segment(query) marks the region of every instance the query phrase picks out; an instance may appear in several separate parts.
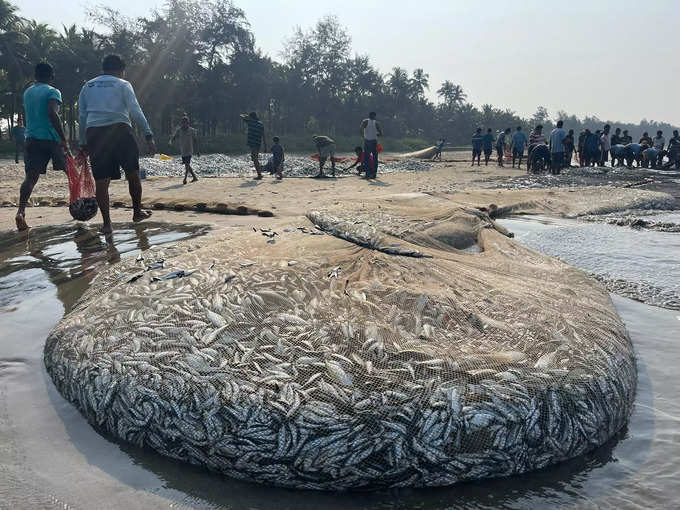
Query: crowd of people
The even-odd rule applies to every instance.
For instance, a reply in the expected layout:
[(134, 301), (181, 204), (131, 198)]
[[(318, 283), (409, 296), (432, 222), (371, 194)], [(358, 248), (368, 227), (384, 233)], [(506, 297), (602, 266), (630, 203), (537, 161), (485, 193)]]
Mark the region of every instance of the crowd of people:
[(510, 127), (494, 136), (491, 128), (484, 135), (480, 126), (472, 136), (472, 166), (481, 165), (481, 156), (483, 151), (485, 158), (485, 166), (489, 163), (495, 146), (498, 166), (504, 167), (504, 158), (508, 149), (512, 159), (512, 167), (520, 168), (525, 150), (527, 150), (527, 171), (537, 173), (546, 170), (558, 175), (562, 169), (571, 166), (575, 154), (579, 166), (605, 166), (610, 159), (612, 166), (627, 166), (632, 169), (634, 163), (639, 167), (662, 169), (667, 169), (673, 166), (680, 169), (680, 135), (675, 129), (667, 145), (662, 131), (657, 131), (656, 137), (652, 138), (645, 131), (638, 142), (634, 142), (628, 131), (618, 128), (611, 134), (611, 127), (608, 123), (594, 133), (589, 129), (585, 129), (575, 138), (574, 130), (565, 131), (563, 121), (559, 120), (547, 139), (544, 134), (542, 125), (535, 126), (528, 138), (519, 125), (513, 134)]

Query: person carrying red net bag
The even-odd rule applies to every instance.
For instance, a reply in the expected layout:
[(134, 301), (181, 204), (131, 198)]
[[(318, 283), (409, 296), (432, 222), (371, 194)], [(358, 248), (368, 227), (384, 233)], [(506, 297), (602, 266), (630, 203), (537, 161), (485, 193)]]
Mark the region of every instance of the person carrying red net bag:
[(98, 210), (97, 201), (95, 197), (95, 185), (93, 177), (88, 164), (87, 157), (81, 150), (74, 159), (69, 155), (66, 156), (66, 161), (67, 173), (69, 184), (69, 212), (74, 219), (80, 221), (88, 221), (96, 215)]

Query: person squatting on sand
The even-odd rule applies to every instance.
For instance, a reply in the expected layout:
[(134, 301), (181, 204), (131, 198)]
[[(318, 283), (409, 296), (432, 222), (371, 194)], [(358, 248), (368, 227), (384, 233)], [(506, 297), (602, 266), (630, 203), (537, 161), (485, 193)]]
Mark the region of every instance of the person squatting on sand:
[(264, 169), (273, 175), (275, 174), (277, 179), (281, 181), (282, 177), (283, 168), (285, 157), (283, 148), (280, 144), (280, 139), (277, 135), (272, 138), (273, 144), (271, 148), (272, 156), (268, 160)]
[[(361, 146), (357, 146), (353, 149), (357, 157), (354, 163), (350, 166), (341, 170), (348, 171), (356, 167), (357, 169), (357, 175), (361, 175), (361, 173), (365, 171), (363, 164), (364, 160), (364, 152)], [(373, 163), (373, 159), (371, 154), (369, 157), (369, 163), (372, 169)]]
[(432, 158), (432, 161), (442, 161), (442, 151), (446, 141), (444, 140), (446, 139), (442, 138), (437, 141), (435, 154)]
[[(370, 112), (369, 117), (361, 122), (360, 129), (360, 133), (364, 141), (364, 167), (366, 170), (366, 179), (377, 178), (378, 165), (379, 163), (378, 154), (378, 137), (384, 135), (380, 124), (376, 119), (376, 112)], [(373, 155), (373, 166), (369, 166), (369, 155)]]
[(154, 154), (156, 149), (151, 129), (139, 104), (132, 86), (129, 82), (123, 79), (126, 65), (119, 55), (111, 54), (103, 58), (102, 65), (102, 75), (90, 80), (82, 87), (78, 101), (81, 150), (89, 155), (96, 186), (96, 199), (102, 215), (103, 223), (102, 232), (109, 235), (112, 231), (109, 203), (109, 181), (121, 179), (121, 166), (125, 173), (133, 206), (133, 221), (138, 222), (150, 217), (152, 212), (141, 209), (142, 188), (139, 171), (139, 150), (132, 131), (131, 117), (144, 133), (149, 153)]
[(41, 173), (46, 174), (47, 165), (51, 159), (54, 170), (66, 171), (65, 154), (70, 154), (59, 114), (59, 107), (62, 103), (61, 92), (50, 85), (54, 78), (54, 70), (50, 64), (42, 62), (35, 65), (35, 83), (24, 92), (23, 100), (26, 122), (26, 136), (24, 160), (25, 172), (25, 178), (20, 187), (20, 196), (18, 209), (15, 219), (17, 230), (27, 230), (28, 226), (25, 220), (25, 208)]
[(241, 114), (240, 116), (247, 126), (247, 144), (250, 150), (251, 157), (257, 174), (254, 180), (258, 180), (262, 179), (262, 175), (261, 166), (259, 160), (259, 155), (262, 145), (264, 152), (267, 152), (267, 147), (264, 129), (264, 125), (258, 118), (257, 114), (253, 111), (248, 114)]
[(335, 178), (335, 153), (336, 145), (333, 139), (324, 135), (314, 135), (312, 138), (316, 146), (319, 157), (319, 173), (314, 178), (320, 178), (324, 177), (323, 169), (327, 159), (330, 158), (332, 175)]
[(511, 144), (512, 146), (512, 166), (514, 169), (516, 159), (518, 160), (517, 164), (517, 168), (521, 167), (524, 151), (528, 141), (526, 135), (522, 130), (521, 126), (517, 126), (516, 131), (513, 135)]
[(186, 186), (188, 175), (191, 174), (192, 178), (192, 182), (196, 182), (198, 179), (191, 166), (191, 159), (194, 152), (198, 158), (200, 154), (198, 146), (197, 130), (189, 126), (189, 117), (185, 114), (182, 118), (179, 126), (175, 131), (170, 141), (172, 145), (178, 138), (180, 147), (182, 163), (185, 167), (185, 173), (183, 183)]

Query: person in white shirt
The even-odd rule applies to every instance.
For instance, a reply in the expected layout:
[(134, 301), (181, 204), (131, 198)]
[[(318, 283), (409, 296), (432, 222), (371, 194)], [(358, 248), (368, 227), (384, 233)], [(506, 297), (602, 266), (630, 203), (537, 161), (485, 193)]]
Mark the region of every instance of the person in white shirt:
[[(366, 170), (366, 179), (376, 178), (378, 166), (378, 144), (377, 137), (383, 135), (380, 123), (376, 119), (376, 112), (369, 112), (369, 118), (363, 120), (360, 128), (360, 132), (364, 140), (364, 167)], [(373, 166), (370, 165), (370, 159), (373, 155)]]
[(609, 133), (610, 131), (610, 125), (606, 124), (600, 137), (599, 143), (601, 152), (600, 162), (600, 166), (605, 166), (608, 160), (609, 152), (611, 148), (611, 142)]
[(96, 186), (96, 196), (103, 220), (102, 232), (109, 235), (112, 231), (109, 204), (109, 187), (111, 179), (121, 179), (121, 166), (125, 172), (133, 207), (133, 222), (139, 222), (151, 216), (151, 212), (141, 209), (142, 187), (139, 172), (139, 150), (132, 131), (132, 119), (138, 125), (145, 135), (149, 152), (153, 155), (156, 151), (152, 132), (138, 102), (131, 84), (122, 78), (125, 70), (125, 62), (117, 55), (108, 55), (103, 59), (102, 66), (103, 74), (87, 82), (82, 88), (78, 99), (81, 149), (89, 155)]
[(178, 126), (170, 140), (171, 145), (178, 139), (180, 147), (182, 164), (185, 166), (185, 173), (183, 183), (186, 186), (188, 175), (191, 174), (192, 178), (192, 182), (196, 182), (198, 179), (191, 166), (191, 160), (195, 150), (196, 155), (200, 156), (198, 149), (197, 129), (190, 127), (189, 117), (185, 113), (181, 120), (180, 126)]

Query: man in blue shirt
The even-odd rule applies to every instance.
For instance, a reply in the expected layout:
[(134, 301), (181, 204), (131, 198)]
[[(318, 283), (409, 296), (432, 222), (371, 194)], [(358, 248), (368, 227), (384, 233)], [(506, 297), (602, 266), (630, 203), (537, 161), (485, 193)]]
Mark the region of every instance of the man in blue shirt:
[(11, 138), (15, 140), (15, 163), (18, 164), (19, 162), (19, 154), (21, 153), (23, 158), (25, 138), (26, 129), (23, 125), (21, 119), (18, 119), (16, 125), (12, 129), (10, 133)]
[(522, 130), (521, 126), (518, 126), (515, 132), (512, 137), (512, 166), (514, 169), (516, 158), (518, 161), (517, 168), (521, 167), (524, 149), (527, 144), (528, 140), (526, 134)]
[(563, 121), (559, 120), (557, 123), (557, 127), (551, 132), (550, 139), (551, 165), (551, 170), (554, 175), (559, 174), (563, 164), (565, 151), (564, 140), (568, 133), (563, 128)]
[(479, 127), (473, 135), (472, 138), (472, 166), (474, 167), (475, 158), (477, 158), (478, 166), (480, 166), (480, 162), (484, 138), (481, 127)]
[(485, 166), (488, 166), (488, 163), (492, 154), (494, 139), (493, 133), (491, 128), (489, 128), (484, 136), (482, 141), (483, 145), (483, 148), (485, 156)]
[(24, 163), (25, 169), (25, 180), (21, 183), (19, 205), (15, 220), (18, 230), (27, 230), (28, 226), (25, 219), (25, 209), (34, 187), (38, 180), (40, 174), (45, 174), (47, 166), (51, 159), (54, 170), (66, 171), (65, 153), (69, 152), (59, 113), (59, 107), (61, 103), (61, 92), (49, 84), (54, 78), (54, 72), (52, 66), (44, 61), (35, 66), (35, 77), (36, 83), (25, 91), (23, 99), (26, 122)]
[(583, 153), (583, 166), (589, 167), (598, 162), (600, 158), (599, 141), (600, 135), (599, 130), (595, 133), (591, 133), (590, 129), (586, 128), (585, 133)]

